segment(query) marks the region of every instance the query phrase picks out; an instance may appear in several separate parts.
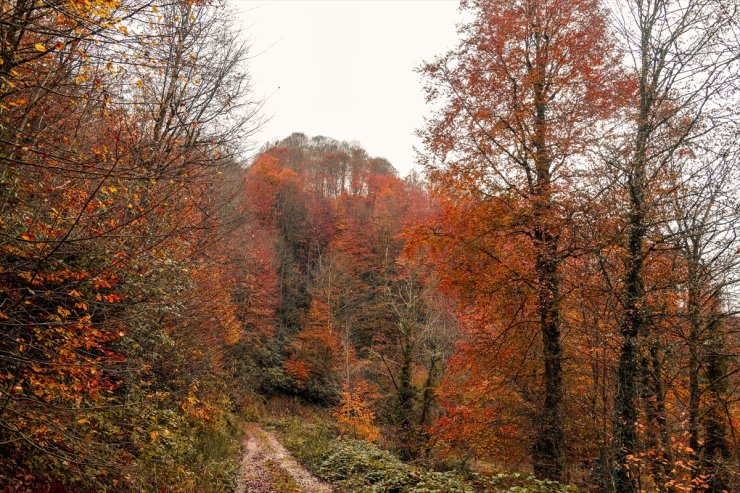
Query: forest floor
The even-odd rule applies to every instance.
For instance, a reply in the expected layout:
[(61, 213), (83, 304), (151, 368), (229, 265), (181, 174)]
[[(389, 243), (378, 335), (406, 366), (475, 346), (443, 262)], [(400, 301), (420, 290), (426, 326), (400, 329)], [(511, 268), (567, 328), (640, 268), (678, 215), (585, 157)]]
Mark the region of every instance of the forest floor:
[(279, 442), (274, 434), (262, 428), (257, 423), (250, 423), (245, 426), (245, 435), (244, 450), (237, 482), (236, 493), (333, 493), (332, 488), (312, 475), (295, 460), (290, 454)]

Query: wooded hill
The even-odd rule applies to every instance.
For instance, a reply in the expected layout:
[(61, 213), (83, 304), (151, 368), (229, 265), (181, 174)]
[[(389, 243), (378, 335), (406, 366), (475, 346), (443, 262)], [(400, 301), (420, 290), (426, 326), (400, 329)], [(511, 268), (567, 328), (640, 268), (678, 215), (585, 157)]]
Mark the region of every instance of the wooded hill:
[(315, 472), (352, 491), (566, 491), (566, 486), (615, 493), (737, 490), (739, 209), (737, 5), (717, 1), (623, 0), (612, 16), (598, 0), (464, 1), (470, 22), (460, 27), (460, 45), (420, 68), (433, 111), (423, 130), (422, 172), (401, 177), (389, 161), (369, 156), (360, 145), (297, 133), (266, 146), (244, 163), (260, 120), (244, 66), (249, 56), (222, 3), (206, 1), (0, 0), (0, 491), (233, 491), (243, 421), (259, 419), (279, 430), (287, 446)]

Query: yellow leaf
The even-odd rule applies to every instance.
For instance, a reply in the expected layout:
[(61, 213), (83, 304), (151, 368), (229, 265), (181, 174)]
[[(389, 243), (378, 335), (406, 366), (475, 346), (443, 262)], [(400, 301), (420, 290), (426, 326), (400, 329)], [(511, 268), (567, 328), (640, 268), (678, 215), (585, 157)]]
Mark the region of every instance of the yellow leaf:
[(45, 52), (47, 51), (46, 47), (42, 44), (41, 43), (37, 43), (36, 45), (35, 43), (35, 49), (40, 52)]
[(89, 423), (89, 420), (88, 420), (84, 418), (83, 418), (76, 421), (80, 424), (84, 424)]

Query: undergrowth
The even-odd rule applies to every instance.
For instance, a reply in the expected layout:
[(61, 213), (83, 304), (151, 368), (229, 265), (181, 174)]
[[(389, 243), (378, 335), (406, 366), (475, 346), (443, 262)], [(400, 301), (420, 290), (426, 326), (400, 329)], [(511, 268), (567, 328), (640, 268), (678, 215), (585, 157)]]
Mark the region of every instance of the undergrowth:
[(308, 422), (304, 419), (285, 418), (271, 422), (267, 425), (277, 430), (283, 443), (301, 463), (317, 476), (330, 483), (341, 491), (349, 493), (495, 493), (499, 492), (522, 493), (574, 493), (576, 489), (553, 482), (537, 480), (527, 475), (513, 474), (484, 475), (452, 471), (440, 472), (407, 464), (389, 452), (363, 441), (339, 438), (334, 423), (319, 421)]

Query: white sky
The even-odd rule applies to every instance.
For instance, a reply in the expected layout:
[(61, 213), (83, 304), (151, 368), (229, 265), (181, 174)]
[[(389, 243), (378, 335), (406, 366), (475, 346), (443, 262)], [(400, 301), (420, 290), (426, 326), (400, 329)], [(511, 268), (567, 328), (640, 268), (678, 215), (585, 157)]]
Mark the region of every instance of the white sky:
[(457, 0), (230, 0), (238, 15), (237, 21), (251, 45), (252, 60), (249, 67), (257, 94), (265, 99), (265, 116), (270, 118), (258, 138), (261, 142), (283, 138), (297, 130), (310, 136), (323, 135), (341, 140), (357, 141), (373, 156), (386, 158), (404, 175), (412, 168), (414, 157), (413, 147), (421, 145), (413, 133), (422, 126), (427, 111), (422, 94), (420, 76), (414, 70), (423, 60), (428, 60), (454, 46), (457, 40), (456, 25), (460, 17)]

